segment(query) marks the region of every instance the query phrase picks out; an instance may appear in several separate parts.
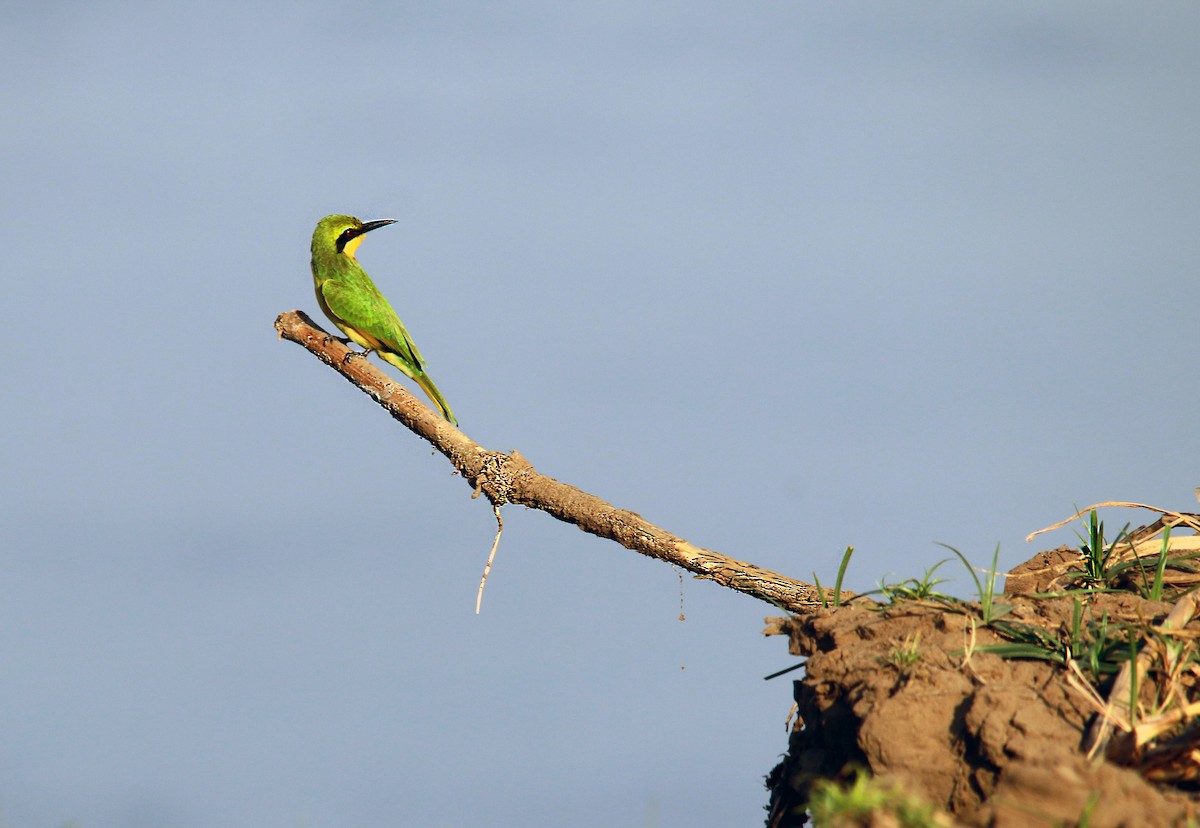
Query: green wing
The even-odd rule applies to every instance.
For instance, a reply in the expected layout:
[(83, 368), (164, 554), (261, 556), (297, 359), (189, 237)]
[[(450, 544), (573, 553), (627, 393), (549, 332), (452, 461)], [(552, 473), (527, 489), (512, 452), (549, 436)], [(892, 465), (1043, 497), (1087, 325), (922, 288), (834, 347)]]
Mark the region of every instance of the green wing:
[(425, 369), (424, 361), (401, 321), (388, 301), (374, 286), (352, 285), (333, 279), (322, 282), (320, 289), (326, 303), (332, 312), (347, 325), (378, 341), (386, 348), (421, 372)]

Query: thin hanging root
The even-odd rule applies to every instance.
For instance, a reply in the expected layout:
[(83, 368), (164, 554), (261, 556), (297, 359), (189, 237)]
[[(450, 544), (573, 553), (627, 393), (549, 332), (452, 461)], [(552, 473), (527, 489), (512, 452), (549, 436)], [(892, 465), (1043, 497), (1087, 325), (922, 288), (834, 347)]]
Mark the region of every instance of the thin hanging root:
[(678, 620), (681, 622), (685, 621), (684, 604), (684, 594), (683, 571), (676, 566), (676, 570), (679, 578), (679, 588), (680, 610)]
[(484, 589), (500, 540), (503, 528), (503, 524), (499, 505), (493, 505), (493, 510), (497, 523), (497, 531), (482, 576), (477, 595), (476, 614), (480, 614), (481, 602)]

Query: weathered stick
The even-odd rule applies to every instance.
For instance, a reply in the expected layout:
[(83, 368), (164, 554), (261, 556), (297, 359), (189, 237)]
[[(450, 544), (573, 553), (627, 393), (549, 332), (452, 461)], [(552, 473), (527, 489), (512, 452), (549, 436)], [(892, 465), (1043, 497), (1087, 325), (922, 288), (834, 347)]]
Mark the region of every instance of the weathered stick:
[(313, 323), (302, 311), (282, 313), (274, 323), (281, 337), (300, 344), (369, 395), (397, 420), (442, 453), (474, 489), (473, 498), (482, 493), (497, 507), (510, 502), (537, 509), (592, 534), (612, 540), (629, 549), (676, 565), (700, 577), (790, 611), (805, 611), (819, 605), (816, 587), (697, 546), (653, 525), (634, 512), (619, 509), (593, 495), (539, 473), (516, 450), (508, 454), (486, 450), (435, 413), (393, 379), (364, 358), (347, 358), (353, 351)]

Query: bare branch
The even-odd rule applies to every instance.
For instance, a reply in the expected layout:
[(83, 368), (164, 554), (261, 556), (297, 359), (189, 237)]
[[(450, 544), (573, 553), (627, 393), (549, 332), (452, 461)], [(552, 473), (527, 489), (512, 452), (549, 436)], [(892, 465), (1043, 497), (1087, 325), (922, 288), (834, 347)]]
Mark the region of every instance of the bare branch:
[(373, 398), (396, 419), (443, 454), (474, 489), (473, 498), (483, 493), (494, 506), (514, 503), (537, 509), (594, 535), (613, 540), (626, 548), (676, 565), (704, 578), (790, 611), (810, 610), (819, 604), (816, 587), (694, 545), (654, 525), (633, 512), (617, 508), (595, 496), (541, 474), (516, 450), (508, 454), (486, 450), (439, 416), (388, 375), (363, 358), (348, 358), (353, 351), (314, 324), (302, 311), (282, 313), (274, 323), (281, 337), (300, 344)]

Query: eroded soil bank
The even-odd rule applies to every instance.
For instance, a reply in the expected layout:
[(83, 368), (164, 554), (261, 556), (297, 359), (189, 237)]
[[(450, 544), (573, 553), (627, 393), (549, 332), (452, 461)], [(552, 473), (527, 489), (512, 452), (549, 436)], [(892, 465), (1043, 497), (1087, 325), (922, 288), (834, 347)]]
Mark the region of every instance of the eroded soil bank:
[[(805, 824), (805, 807), (813, 785), (821, 780), (848, 780), (858, 768), (917, 796), (941, 810), (943, 823), (973, 826), (1160, 826), (1185, 825), (1197, 815), (1197, 786), (1188, 764), (1196, 768), (1200, 736), (1186, 719), (1174, 728), (1174, 751), (1165, 760), (1119, 727), (1094, 760), (1086, 755), (1087, 734), (1115, 680), (1111, 673), (1092, 682), (1065, 663), (1027, 658), (1004, 658), (979, 648), (1013, 641), (980, 622), (980, 606), (911, 601), (885, 606), (858, 604), (769, 620), (768, 634), (788, 635), (790, 652), (807, 658), (804, 678), (794, 682), (798, 716), (790, 736), (787, 755), (767, 778), (771, 794), (768, 825), (777, 828)], [(1037, 599), (1027, 594), (1007, 595), (1005, 622), (1044, 631), (1048, 642), (1067, 640), (1082, 646), (1079, 629), (1125, 630), (1142, 649), (1153, 645), (1155, 627), (1172, 610), (1172, 601), (1149, 601), (1132, 593), (1101, 593)], [(1025, 575), (1010, 577), (1010, 588), (1019, 593), (1041, 592), (1050, 582), (1033, 576), (1069, 565), (1074, 552), (1056, 549), (1024, 564)], [(1195, 700), (1195, 661), (1167, 682), (1151, 674), (1170, 667), (1147, 665), (1141, 695), (1154, 695), (1167, 686)], [(1199, 625), (1192, 617), (1172, 640), (1194, 647)]]

